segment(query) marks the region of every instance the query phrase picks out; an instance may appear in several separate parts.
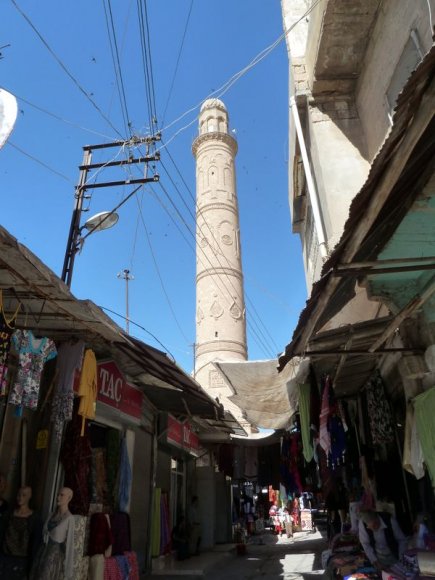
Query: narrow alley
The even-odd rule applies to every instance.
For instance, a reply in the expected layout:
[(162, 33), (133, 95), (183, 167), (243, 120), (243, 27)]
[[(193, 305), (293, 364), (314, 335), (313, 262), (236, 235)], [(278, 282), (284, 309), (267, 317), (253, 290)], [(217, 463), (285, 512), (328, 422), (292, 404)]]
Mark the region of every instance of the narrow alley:
[(252, 536), (247, 542), (245, 555), (238, 555), (233, 544), (217, 545), (213, 550), (181, 562), (174, 561), (172, 570), (168, 569), (155, 571), (145, 580), (175, 580), (179, 579), (190, 580), (201, 577), (211, 580), (260, 580), (316, 580), (324, 571), (321, 565), (321, 553), (327, 548), (326, 531), (321, 527), (316, 532), (296, 532), (293, 538), (288, 538), (284, 535), (279, 537), (266, 530), (263, 534)]

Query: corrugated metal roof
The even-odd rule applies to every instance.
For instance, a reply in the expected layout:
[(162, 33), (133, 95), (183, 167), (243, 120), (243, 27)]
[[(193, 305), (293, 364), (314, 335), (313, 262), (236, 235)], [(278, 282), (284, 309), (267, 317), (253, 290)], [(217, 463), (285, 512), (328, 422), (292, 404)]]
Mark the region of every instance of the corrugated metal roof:
[(138, 386), (158, 409), (185, 415), (196, 414), (212, 418), (216, 416), (218, 406), (197, 383), (163, 352), (125, 334), (123, 330), (95, 304), (88, 300), (77, 300), (65, 284), (27, 248), (21, 244), (6, 230), (0, 226), (0, 284), (5, 312), (12, 315), (20, 303), (16, 327), (32, 329), (37, 336), (47, 336), (57, 341), (64, 341), (73, 338), (82, 338), (96, 353), (97, 358), (113, 358), (129, 381)]
[[(373, 162), (366, 182), (352, 202), (341, 239), (323, 266), (321, 278), (313, 286), (311, 295), (300, 317), (291, 341), (287, 346), (283, 355), (279, 356), (279, 370), (282, 370), (291, 358), (304, 351), (308, 340), (354, 296), (355, 279), (342, 279), (335, 283), (334, 271), (339, 264), (357, 260), (372, 259), (377, 256), (402, 219), (415, 198), (430, 178), (434, 168), (433, 161), (435, 153), (435, 98), (429, 94), (434, 91), (435, 60), (435, 48), (434, 45), (411, 75), (398, 98), (391, 130), (379, 152)], [(404, 169), (397, 175), (385, 202), (374, 215), (373, 206), (376, 202), (376, 196), (395, 160), (400, 159), (402, 143), (411, 135), (415, 132), (415, 143)], [(349, 256), (351, 244), (355, 243), (357, 229), (359, 235), (364, 224), (364, 218), (371, 212), (375, 219), (366, 228), (359, 247)], [(429, 117), (422, 120), (419, 110), (423, 100), (427, 100), (431, 109)], [(325, 305), (319, 306), (327, 291), (329, 296)], [(312, 317), (316, 310), (316, 320), (313, 324)], [(421, 125), (421, 133), (416, 134)]]

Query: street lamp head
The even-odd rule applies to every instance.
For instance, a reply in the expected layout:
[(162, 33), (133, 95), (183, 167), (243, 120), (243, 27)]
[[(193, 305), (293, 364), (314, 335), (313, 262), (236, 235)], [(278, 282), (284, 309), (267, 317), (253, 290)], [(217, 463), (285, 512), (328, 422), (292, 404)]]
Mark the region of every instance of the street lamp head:
[(113, 212), (104, 211), (96, 214), (87, 220), (83, 226), (83, 228), (93, 232), (108, 229), (115, 225), (118, 221), (119, 217), (117, 213)]

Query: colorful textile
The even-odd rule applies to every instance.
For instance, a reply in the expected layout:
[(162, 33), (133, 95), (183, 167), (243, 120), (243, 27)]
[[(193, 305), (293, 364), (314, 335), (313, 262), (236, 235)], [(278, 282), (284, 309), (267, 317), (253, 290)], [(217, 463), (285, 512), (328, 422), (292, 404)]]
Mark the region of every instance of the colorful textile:
[(41, 377), (44, 365), (47, 361), (56, 357), (57, 353), (54, 343), (51, 339), (45, 337), (37, 339), (30, 330), (17, 330), (12, 337), (13, 344), (18, 353), (18, 367), (17, 376), (9, 397), (9, 403), (14, 405), (27, 407), (32, 410), (37, 410)]
[(116, 558), (115, 557), (105, 558), (104, 567), (104, 580), (124, 580)]
[(330, 377), (328, 375), (325, 379), (323, 388), (321, 409), (320, 418), (319, 441), (320, 445), (325, 452), (328, 458), (331, 449), (331, 444), (330, 435), (328, 429), (328, 422), (330, 411), (329, 401), (331, 384), (330, 386)]
[(121, 443), (120, 465), (119, 472), (119, 494), (118, 498), (119, 502), (119, 511), (123, 512), (127, 511), (129, 503), (132, 477), (132, 472), (128, 455), (127, 444), (126, 438), (124, 437)]
[(118, 512), (110, 515), (110, 520), (113, 537), (112, 555), (121, 555), (131, 550), (130, 520), (129, 514)]
[(340, 464), (344, 463), (346, 447), (346, 439), (345, 432), (341, 417), (337, 414), (334, 413), (329, 419), (328, 428), (330, 435), (331, 449), (329, 457), (329, 463), (332, 469), (336, 469)]
[(84, 556), (83, 558), (82, 556), (79, 566), (78, 573), (75, 579), (73, 580), (88, 580), (89, 574), (89, 570), (90, 560), (88, 556)]
[(78, 515), (74, 515), (74, 545), (73, 568), (73, 579), (77, 580), (81, 578), (82, 561), (84, 554), (84, 544), (85, 540), (86, 524), (86, 517)]
[(394, 435), (392, 417), (390, 407), (386, 398), (383, 381), (378, 371), (373, 378), (366, 384), (365, 389), (367, 400), (368, 412), (372, 441), (374, 445), (389, 443), (394, 442)]
[(20, 304), (11, 318), (7, 319), (4, 310), (2, 291), (0, 288), (0, 396), (5, 396), (7, 391), (7, 384), (8, 362), (9, 354), (11, 346), (11, 341), (12, 335), (15, 329), (15, 323)]
[(117, 562), (118, 567), (121, 574), (121, 578), (124, 579), (130, 578), (129, 574), (130, 570), (129, 564), (127, 559), (126, 559), (124, 555), (117, 555), (119, 556), (114, 556)]
[(74, 412), (72, 421), (68, 423), (65, 431), (65, 435), (61, 451), (60, 457), (64, 470), (65, 478), (63, 484), (73, 490), (73, 497), (70, 503), (70, 508), (75, 514), (88, 515), (90, 503), (89, 482), (88, 484), (92, 454), (88, 432), (82, 438), (81, 433), (81, 418)]
[(126, 552), (124, 555), (128, 562), (129, 566), (129, 580), (139, 580), (139, 567), (136, 553), (131, 551), (130, 552)]
[(74, 398), (74, 381), (76, 374), (82, 367), (84, 347), (84, 342), (80, 341), (63, 343), (59, 348), (56, 368), (58, 373), (52, 405), (51, 419), (54, 425), (55, 434), (58, 440), (61, 440), (63, 424), (72, 419), (73, 404)]
[(311, 384), (299, 384), (299, 408), (302, 440), (303, 450), (303, 454), (306, 461), (309, 462), (313, 459), (314, 451), (311, 439), (310, 418), (311, 390)]
[(406, 413), (406, 419), (404, 443), (403, 456), (403, 465), (404, 469), (413, 475), (418, 479), (421, 479), (424, 475), (423, 454), (420, 441), (418, 437), (417, 428), (414, 411), (412, 404), (408, 402)]
[(81, 374), (78, 395), (80, 399), (80, 404), (78, 414), (83, 417), (82, 428), (82, 436), (84, 432), (85, 420), (95, 418), (97, 394), (97, 363), (95, 353), (90, 349), (86, 349)]
[(433, 487), (435, 487), (435, 431), (434, 427), (435, 405), (435, 386), (414, 398), (415, 421), (416, 419), (418, 437), (419, 437), (424, 457), (425, 463), (428, 469), (432, 482)]

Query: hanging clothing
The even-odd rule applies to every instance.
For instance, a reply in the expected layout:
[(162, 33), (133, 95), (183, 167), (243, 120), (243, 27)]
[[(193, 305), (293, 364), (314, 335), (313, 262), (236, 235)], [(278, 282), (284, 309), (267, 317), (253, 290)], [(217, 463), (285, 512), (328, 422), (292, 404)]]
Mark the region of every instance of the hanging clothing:
[(61, 580), (73, 580), (74, 570), (74, 534), (75, 522), (74, 517), (69, 511), (60, 515), (56, 513), (49, 518), (44, 527), (45, 545), (40, 551), (32, 571), (31, 580), (52, 580), (55, 578)]
[(415, 418), (417, 427), (417, 431), (424, 457), (425, 463), (428, 469), (432, 482), (432, 486), (435, 487), (435, 431), (434, 427), (435, 405), (435, 386), (414, 398), (414, 402)]
[(3, 517), (0, 540), (0, 578), (5, 578), (12, 580), (26, 580), (34, 559), (42, 542), (42, 523), (36, 511), (25, 517), (16, 516), (11, 512)]
[(128, 455), (127, 444), (126, 438), (124, 437), (121, 443), (120, 465), (119, 474), (119, 494), (118, 499), (119, 507), (119, 511), (123, 512), (127, 511), (130, 498), (132, 472)]
[(258, 447), (246, 447), (245, 452), (245, 470), (244, 477), (249, 480), (253, 480), (257, 479), (258, 473)]
[(367, 400), (368, 412), (371, 436), (374, 445), (389, 443), (394, 442), (394, 436), (392, 416), (389, 404), (386, 398), (384, 384), (379, 372), (377, 372), (373, 378), (366, 384), (365, 389)]
[(18, 367), (17, 376), (11, 391), (9, 399), (9, 403), (19, 406), (23, 406), (36, 411), (38, 404), (41, 377), (44, 365), (47, 361), (53, 359), (58, 354), (54, 342), (50, 339), (46, 337), (37, 339), (30, 330), (17, 330), (12, 337), (13, 344), (18, 353)]
[(63, 424), (71, 420), (72, 416), (74, 395), (74, 383), (76, 372), (79, 372), (82, 366), (85, 342), (81, 341), (71, 342), (63, 343), (59, 346), (57, 365), (57, 379), (53, 398), (51, 419), (54, 424), (54, 428), (57, 439), (61, 439)]
[(119, 492), (118, 479), (120, 460), (120, 431), (116, 429), (108, 429), (106, 437), (106, 470), (108, 494), (108, 502), (112, 509), (115, 509)]
[(21, 304), (19, 304), (14, 314), (8, 319), (4, 311), (3, 298), (2, 290), (0, 288), (0, 396), (5, 396), (7, 392), (8, 361), (11, 345), (11, 340), (15, 327), (16, 318)]
[(329, 457), (329, 463), (333, 469), (336, 469), (339, 465), (344, 463), (344, 460), (346, 448), (346, 439), (344, 427), (340, 416), (334, 413), (329, 419), (328, 426), (329, 434), (330, 432), (331, 449)]
[(91, 557), (98, 554), (105, 554), (108, 549), (113, 543), (113, 536), (110, 524), (110, 520), (109, 517), (102, 513), (95, 513), (91, 515), (88, 553)]
[(89, 477), (91, 466), (92, 453), (88, 430), (82, 438), (81, 433), (81, 419), (77, 414), (78, 401), (75, 401), (75, 409), (72, 421), (68, 423), (65, 432), (65, 436), (61, 450), (60, 457), (64, 470), (65, 478), (63, 484), (73, 490), (73, 496), (70, 503), (70, 508), (75, 514), (88, 515), (90, 503)]
[(81, 374), (78, 395), (80, 399), (80, 404), (78, 414), (83, 417), (82, 424), (82, 436), (84, 432), (85, 420), (88, 419), (94, 419), (96, 411), (97, 389), (97, 363), (95, 353), (90, 349), (86, 349)]
[(299, 407), (302, 441), (304, 459), (309, 463), (313, 458), (314, 454), (314, 450), (311, 439), (310, 418), (311, 392), (311, 384), (299, 384)]
[(110, 515), (111, 528), (116, 531), (113, 541), (112, 550), (112, 555), (121, 555), (127, 552), (131, 551), (130, 522), (129, 514), (121, 512), (117, 512)]
[(406, 413), (406, 419), (404, 443), (403, 456), (403, 465), (404, 469), (416, 477), (416, 479), (421, 479), (425, 474), (423, 462), (424, 461), (423, 454), (419, 438), (418, 439), (417, 428), (414, 411), (412, 403), (408, 403)]
[(330, 435), (328, 429), (328, 422), (330, 411), (329, 401), (330, 395), (330, 378), (331, 377), (327, 376), (324, 381), (320, 418), (319, 439), (320, 445), (325, 452), (328, 458), (331, 448), (331, 444)]

